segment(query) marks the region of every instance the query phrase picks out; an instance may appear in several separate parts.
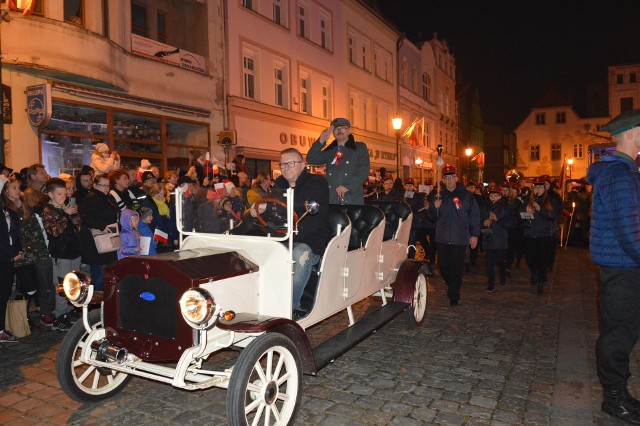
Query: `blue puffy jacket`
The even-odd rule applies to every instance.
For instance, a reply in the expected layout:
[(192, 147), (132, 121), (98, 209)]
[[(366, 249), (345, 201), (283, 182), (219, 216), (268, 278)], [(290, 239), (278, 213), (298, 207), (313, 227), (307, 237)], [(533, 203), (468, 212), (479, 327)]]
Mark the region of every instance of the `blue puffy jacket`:
[(600, 161), (591, 165), (588, 170), (587, 179), (594, 187), (590, 236), (590, 254), (593, 261), (600, 266), (611, 268), (640, 268), (640, 173), (636, 164), (628, 157), (615, 155), (603, 156)]

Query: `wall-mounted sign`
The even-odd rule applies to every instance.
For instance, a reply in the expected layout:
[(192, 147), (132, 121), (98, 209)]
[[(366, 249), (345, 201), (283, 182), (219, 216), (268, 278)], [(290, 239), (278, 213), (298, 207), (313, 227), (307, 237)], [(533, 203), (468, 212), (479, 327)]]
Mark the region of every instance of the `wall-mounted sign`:
[(3, 124), (12, 124), (12, 116), (11, 93), (11, 87), (3, 84), (2, 87), (2, 120)]
[(196, 72), (205, 74), (205, 59), (203, 56), (150, 39), (131, 33), (132, 53), (151, 58), (163, 62)]
[(45, 126), (49, 122), (52, 113), (51, 92), (51, 88), (50, 84), (46, 83), (41, 85), (30, 86), (26, 88), (27, 104), (27, 113), (30, 124), (35, 127)]

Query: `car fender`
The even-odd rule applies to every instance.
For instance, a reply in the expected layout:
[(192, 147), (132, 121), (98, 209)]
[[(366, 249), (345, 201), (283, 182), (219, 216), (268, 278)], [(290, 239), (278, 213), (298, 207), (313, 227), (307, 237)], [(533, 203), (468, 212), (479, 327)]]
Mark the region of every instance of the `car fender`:
[(313, 375), (317, 374), (317, 368), (310, 343), (304, 329), (296, 322), (287, 318), (277, 317), (268, 317), (247, 313), (238, 313), (234, 319), (228, 321), (223, 319), (219, 320), (216, 326), (223, 330), (241, 333), (279, 333), (289, 338), (297, 348), (300, 354), (303, 373)]
[(413, 304), (414, 294), (414, 287), (417, 277), (421, 273), (421, 269), (426, 262), (409, 259), (405, 259), (401, 264), (397, 273), (395, 282), (391, 284), (393, 291), (393, 301)]

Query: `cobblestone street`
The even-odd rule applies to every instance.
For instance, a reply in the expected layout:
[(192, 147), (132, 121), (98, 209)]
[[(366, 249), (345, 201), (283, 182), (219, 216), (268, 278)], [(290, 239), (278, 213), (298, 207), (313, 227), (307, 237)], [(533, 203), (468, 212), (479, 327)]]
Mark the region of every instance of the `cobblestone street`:
[[(460, 307), (449, 307), (443, 282), (438, 275), (430, 278), (427, 317), (422, 326), (412, 330), (407, 328), (402, 315), (319, 372), (318, 377), (304, 376), (302, 405), (296, 425), (411, 425), (434, 424), (463, 425), (582, 425), (587, 424), (614, 425), (619, 423), (600, 412), (600, 389), (595, 368), (594, 346), (598, 335), (597, 310), (597, 272), (584, 249), (570, 247), (558, 250), (552, 280), (541, 297), (530, 284), (526, 266), (513, 270), (509, 284), (487, 294), (482, 255), (470, 274), (465, 276)], [(189, 392), (137, 378), (117, 396), (97, 404), (80, 404), (72, 401), (60, 389), (55, 372), (56, 352), (64, 333), (41, 330), (36, 325), (31, 335), (14, 344), (0, 345), (0, 424), (44, 424), (225, 424), (225, 390), (217, 389)], [(314, 344), (333, 334), (347, 323), (346, 313), (341, 313), (309, 330)], [(355, 311), (358, 315), (380, 305), (380, 298), (372, 297), (360, 303)], [(638, 375), (630, 378), (630, 392), (640, 396), (640, 379)], [(639, 373), (637, 349), (632, 356), (632, 372)]]

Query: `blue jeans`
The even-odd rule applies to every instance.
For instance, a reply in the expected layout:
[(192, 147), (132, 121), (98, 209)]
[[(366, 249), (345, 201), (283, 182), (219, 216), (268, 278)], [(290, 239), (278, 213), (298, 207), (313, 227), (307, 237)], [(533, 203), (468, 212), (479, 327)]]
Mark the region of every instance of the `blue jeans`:
[(292, 257), (294, 262), (293, 269), (293, 309), (299, 308), (304, 289), (308, 281), (312, 271), (313, 266), (319, 263), (321, 256), (314, 253), (309, 246), (303, 243), (294, 242)]

